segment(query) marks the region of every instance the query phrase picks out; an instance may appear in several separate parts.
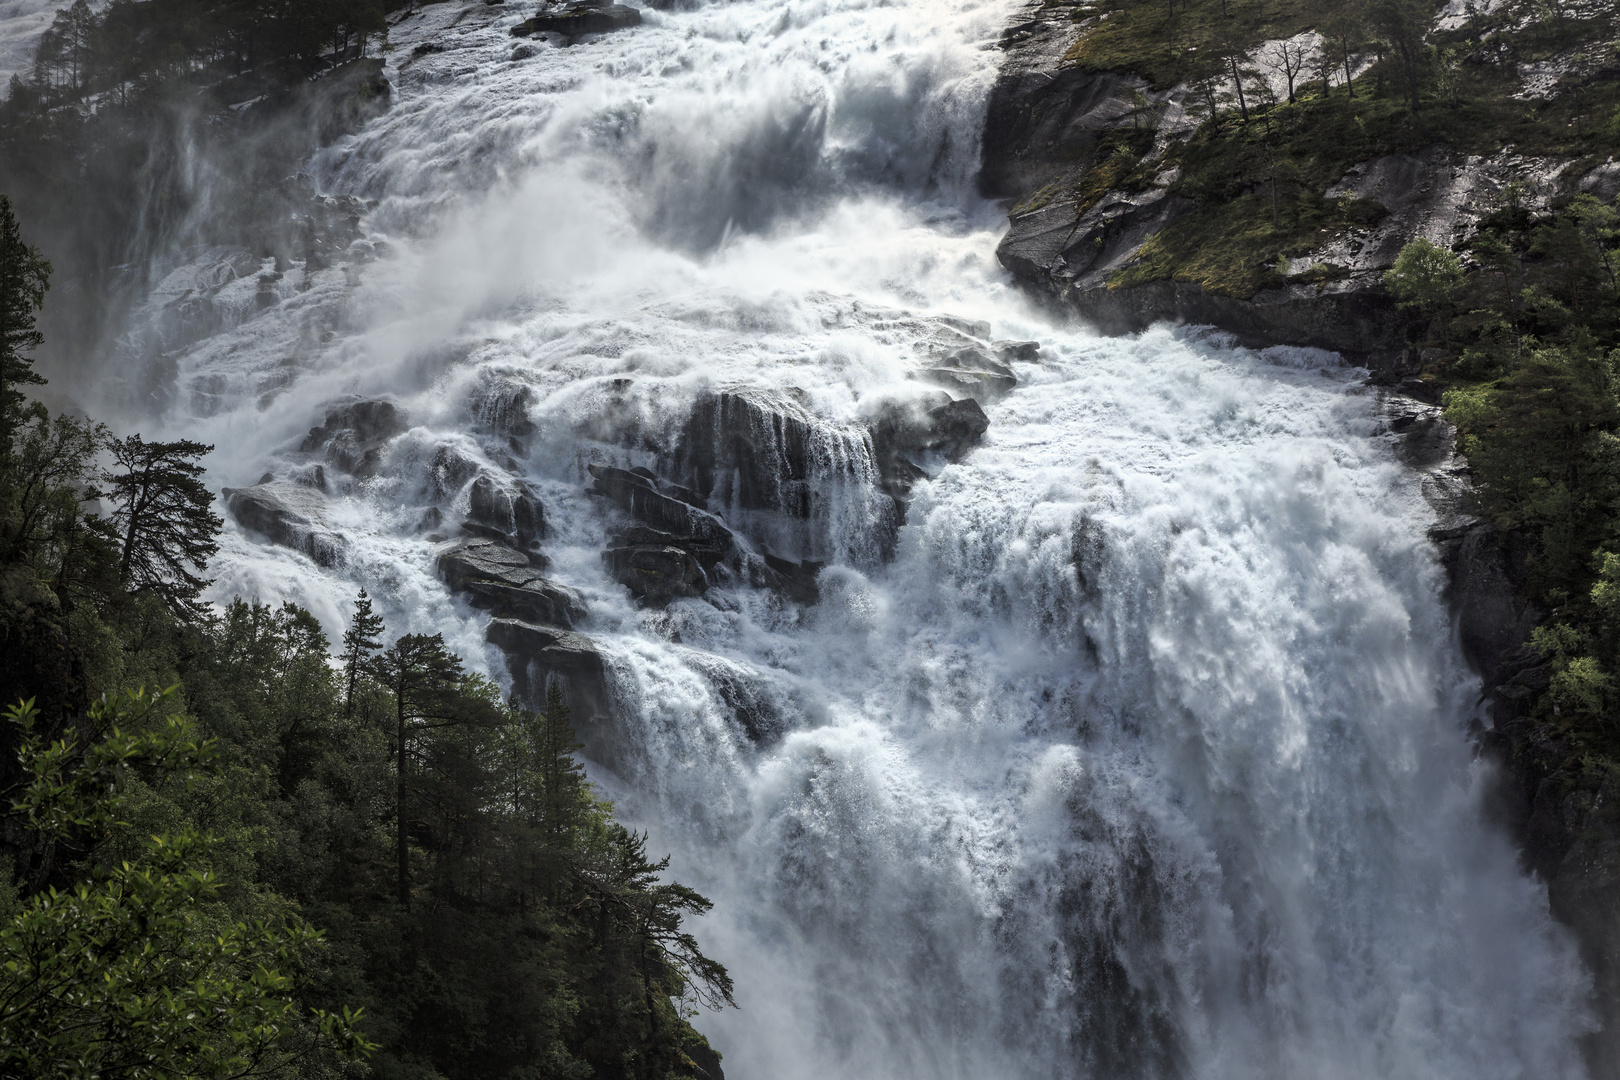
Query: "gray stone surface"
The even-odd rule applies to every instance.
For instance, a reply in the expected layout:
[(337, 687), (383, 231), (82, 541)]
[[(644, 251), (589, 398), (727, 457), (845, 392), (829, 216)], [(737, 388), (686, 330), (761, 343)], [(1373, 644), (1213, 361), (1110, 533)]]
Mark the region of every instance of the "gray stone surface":
[(516, 550), (498, 541), (485, 538), (475, 538), (457, 542), (439, 555), (436, 565), (440, 576), (453, 591), (465, 596), (472, 605), (500, 616), (556, 625), (566, 628), (574, 627), (586, 617), (586, 608), (582, 597), (575, 590), (544, 577), (535, 555)]
[(326, 516), (326, 499), (319, 491), (306, 485), (272, 481), (241, 489), (224, 488), (222, 494), (227, 510), (242, 525), (264, 536), (273, 542), (303, 553), (320, 565), (329, 567), (342, 564), (347, 550), (347, 540), (329, 526)]

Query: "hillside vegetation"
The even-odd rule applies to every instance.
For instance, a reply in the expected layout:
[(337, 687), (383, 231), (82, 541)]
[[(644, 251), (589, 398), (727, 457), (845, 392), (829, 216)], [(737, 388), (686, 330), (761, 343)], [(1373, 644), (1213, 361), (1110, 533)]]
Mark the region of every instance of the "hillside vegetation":
[(693, 890), (666, 881), (643, 836), (623, 828), (583, 776), (567, 708), (555, 683), (541, 711), (527, 711), (463, 665), (438, 636), (389, 636), (362, 591), (341, 644), (330, 642), (307, 610), (235, 600), (220, 609), (200, 601), (221, 523), (197, 462), (210, 446), (115, 437), (94, 422), (51, 413), (24, 393), (42, 383), (26, 354), (41, 342), (33, 323), (51, 273), (0, 195), (0, 686), (7, 707), (0, 717), (0, 1076), (87, 1078), (363, 1077), (472, 1079), (716, 1077), (718, 1059), (688, 1023), (698, 1003), (729, 1004), (732, 982), (682, 924), (710, 904)]

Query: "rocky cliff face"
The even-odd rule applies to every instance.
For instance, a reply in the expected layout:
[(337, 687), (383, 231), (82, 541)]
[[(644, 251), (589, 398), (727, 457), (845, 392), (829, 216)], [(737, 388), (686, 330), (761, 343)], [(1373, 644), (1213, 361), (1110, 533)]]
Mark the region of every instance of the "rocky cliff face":
[[(1213, 287), (1189, 273), (1126, 273), (1141, 262), (1150, 243), (1188, 215), (1212, 210), (1206, 191), (1187, 182), (1178, 148), (1192, 139), (1208, 116), (1195, 89), (1184, 83), (1160, 90), (1139, 75), (1086, 68), (1073, 60), (1077, 42), (1109, 16), (1095, 6), (1032, 0), (1018, 9), (1003, 37), (1004, 64), (991, 96), (982, 147), (981, 191), (1009, 202), (1009, 230), (998, 250), (999, 259), (1020, 281), (1108, 333), (1132, 332), (1163, 320), (1219, 325), (1251, 345), (1290, 344), (1332, 349), (1390, 376), (1418, 369), (1420, 358), (1408, 342), (1399, 311), (1380, 281), (1404, 245), (1419, 235), (1445, 247), (1462, 246), (1512, 185), (1513, 197), (1534, 209), (1561, 192), (1580, 190), (1611, 200), (1620, 188), (1620, 163), (1519, 153), (1509, 144), (1488, 155), (1436, 144), (1414, 149), (1408, 132), (1403, 150), (1345, 163), (1332, 182), (1309, 194), (1352, 210), (1305, 245), (1281, 243), (1270, 254), (1279, 264), (1259, 289)], [(1268, 79), (1266, 43), (1259, 43), (1247, 57), (1252, 93)], [(1265, 168), (1289, 176), (1284, 189), (1312, 183), (1292, 162)], [(1237, 192), (1263, 199), (1278, 184), (1251, 180)], [(1286, 154), (1302, 139), (1297, 131), (1276, 140)]]
[(1089, 70), (1074, 60), (1077, 42), (1109, 15), (1100, 8), (1034, 0), (1019, 7), (1001, 41), (1006, 56), (990, 102), (983, 143), (981, 190), (1009, 206), (1009, 228), (997, 252), (1002, 263), (1032, 292), (1107, 333), (1131, 332), (1161, 321), (1216, 325), (1252, 345), (1289, 344), (1332, 349), (1372, 369), (1374, 383), (1400, 386), (1383, 397), (1387, 433), (1401, 458), (1424, 475), (1424, 491), (1440, 520), (1431, 534), (1448, 575), (1450, 601), (1466, 656), (1483, 678), (1487, 719), (1475, 733), (1482, 753), (1502, 766), (1495, 806), (1521, 842), (1526, 865), (1547, 882), (1552, 912), (1575, 932), (1595, 984), (1599, 1029), (1586, 1048), (1594, 1075), (1620, 1075), (1620, 824), (1600, 793), (1581, 790), (1560, 767), (1567, 757), (1529, 717), (1529, 705), (1551, 679), (1547, 662), (1525, 643), (1542, 614), (1525, 597), (1526, 550), (1497, 532), (1478, 512), (1464, 459), (1430, 385), (1415, 377), (1425, 356), (1382, 279), (1405, 244), (1420, 235), (1443, 247), (1462, 249), (1481, 219), (1509, 194), (1534, 209), (1560, 193), (1584, 191), (1609, 201), (1620, 191), (1620, 166), (1613, 161), (1517, 153), (1510, 145), (1482, 155), (1439, 144), (1376, 155), (1350, 164), (1319, 196), (1365, 210), (1320, 233), (1309, 252), (1284, 255), (1262, 288), (1224, 290), (1172, 268), (1160, 275), (1132, 273), (1167, 229), (1212, 207), (1187, 188), (1175, 149), (1196, 135), (1200, 122), (1188, 114), (1197, 92), (1185, 84), (1156, 89), (1147, 79), (1115, 70)]

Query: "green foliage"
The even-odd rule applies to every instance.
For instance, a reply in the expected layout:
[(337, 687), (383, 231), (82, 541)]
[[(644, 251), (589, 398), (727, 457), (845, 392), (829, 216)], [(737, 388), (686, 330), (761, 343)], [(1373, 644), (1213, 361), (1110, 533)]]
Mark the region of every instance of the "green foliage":
[[(196, 602), (220, 526), (201, 478), (202, 445), (111, 438), (100, 426), (50, 414), (18, 396), (5, 413), (16, 438), (0, 460), (0, 687), (33, 700), (0, 733), (0, 1075), (410, 1077), (431, 1080), (536, 1077), (651, 1079), (694, 1075), (689, 1054), (706, 1045), (688, 1022), (697, 1005), (730, 1005), (733, 985), (685, 926), (709, 901), (675, 882), (586, 782), (561, 688), (553, 684), (539, 714), (507, 701), (435, 636), (404, 634), (382, 649), (382, 622), (362, 591), (338, 657), (310, 612), (236, 600), (219, 609)], [(100, 696), (139, 684), (174, 686), (162, 695)], [(102, 495), (105, 517), (85, 497)]]
[(196, 603), (197, 596), (209, 582), (198, 575), (219, 548), (214, 538), (223, 523), (210, 509), (214, 497), (201, 482), (204, 469), (198, 460), (213, 447), (185, 440), (167, 443), (147, 443), (137, 434), (106, 444), (116, 467), (104, 477), (115, 507), (109, 519), (120, 541), (119, 571), (126, 588), (135, 593), (150, 592), (178, 611)]
[(1420, 236), (1408, 243), (1400, 252), (1393, 266), (1383, 277), (1384, 284), (1405, 305), (1432, 312), (1442, 308), (1462, 282), (1463, 272), (1461, 261), (1451, 252), (1438, 246)]
[(36, 328), (35, 317), (43, 305), (52, 269), (36, 249), (22, 242), (19, 224), (10, 201), (4, 194), (0, 194), (0, 454), (9, 453), (12, 439), (12, 424), (22, 411), (24, 386), (41, 384), (44, 380), (32, 369), (32, 360), (23, 354), (41, 345), (43, 337)]
[[(219, 919), (211, 909), (223, 884), (208, 865), (211, 836), (191, 828), (143, 840), (139, 858), (94, 871), (65, 890), (45, 888), (0, 928), (0, 1074), (31, 1076), (161, 1078), (179, 1075), (198, 1078), (281, 1074), (324, 1042), (342, 1055), (361, 1055), (372, 1047), (356, 1030), (358, 1013), (307, 1011), (297, 1002), (294, 977), (322, 946), (320, 933), (299, 920), (252, 924)], [(185, 773), (205, 766), (208, 748), (185, 718), (152, 716), (172, 690), (153, 699), (139, 692), (97, 702), (85, 730), (49, 743), (35, 734), (37, 715), (31, 702), (9, 708), (6, 718), (26, 732), (20, 757), (30, 778), (16, 807), (49, 842), (68, 842), (77, 831), (106, 832), (122, 824), (127, 773), (138, 768)]]

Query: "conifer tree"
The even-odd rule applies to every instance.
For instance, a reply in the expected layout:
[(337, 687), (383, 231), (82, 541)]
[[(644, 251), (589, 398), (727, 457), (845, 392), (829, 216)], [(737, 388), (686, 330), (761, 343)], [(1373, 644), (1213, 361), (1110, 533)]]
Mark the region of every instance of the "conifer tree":
[(120, 576), (131, 593), (154, 592), (177, 612), (187, 611), (210, 581), (198, 575), (218, 549), (217, 536), (223, 522), (210, 509), (214, 497), (200, 481), (205, 470), (198, 460), (213, 447), (190, 441), (147, 443), (137, 434), (109, 443), (117, 469), (105, 475), (115, 506), (112, 519), (120, 539)]
[(355, 698), (360, 679), (370, 663), (370, 658), (381, 646), (380, 635), (383, 629), (383, 620), (373, 612), (372, 602), (363, 587), (355, 600), (355, 611), (350, 627), (343, 636), (345, 704), (345, 718), (352, 718)]
[(584, 769), (574, 754), (584, 746), (577, 741), (560, 681), (554, 678), (548, 681), (546, 704), (538, 719), (537, 757), (542, 800), (540, 816), (548, 838), (554, 844), (563, 842), (577, 825), (590, 801)]
[(497, 723), (503, 718), (488, 701), (464, 692), (467, 680), (461, 659), (448, 649), (441, 635), (403, 635), (371, 665), (374, 675), (394, 699), (395, 800), (397, 897), (402, 907), (410, 904), (408, 793), (411, 762), (418, 736), (433, 729), (469, 723)]
[(33, 361), (22, 354), (43, 344), (43, 335), (36, 329), (35, 316), (42, 309), (51, 271), (50, 265), (35, 248), (22, 242), (19, 224), (8, 197), (0, 193), (0, 454), (9, 452), (15, 427), (20, 418), (24, 399), (22, 386), (43, 384), (44, 380), (32, 367)]

